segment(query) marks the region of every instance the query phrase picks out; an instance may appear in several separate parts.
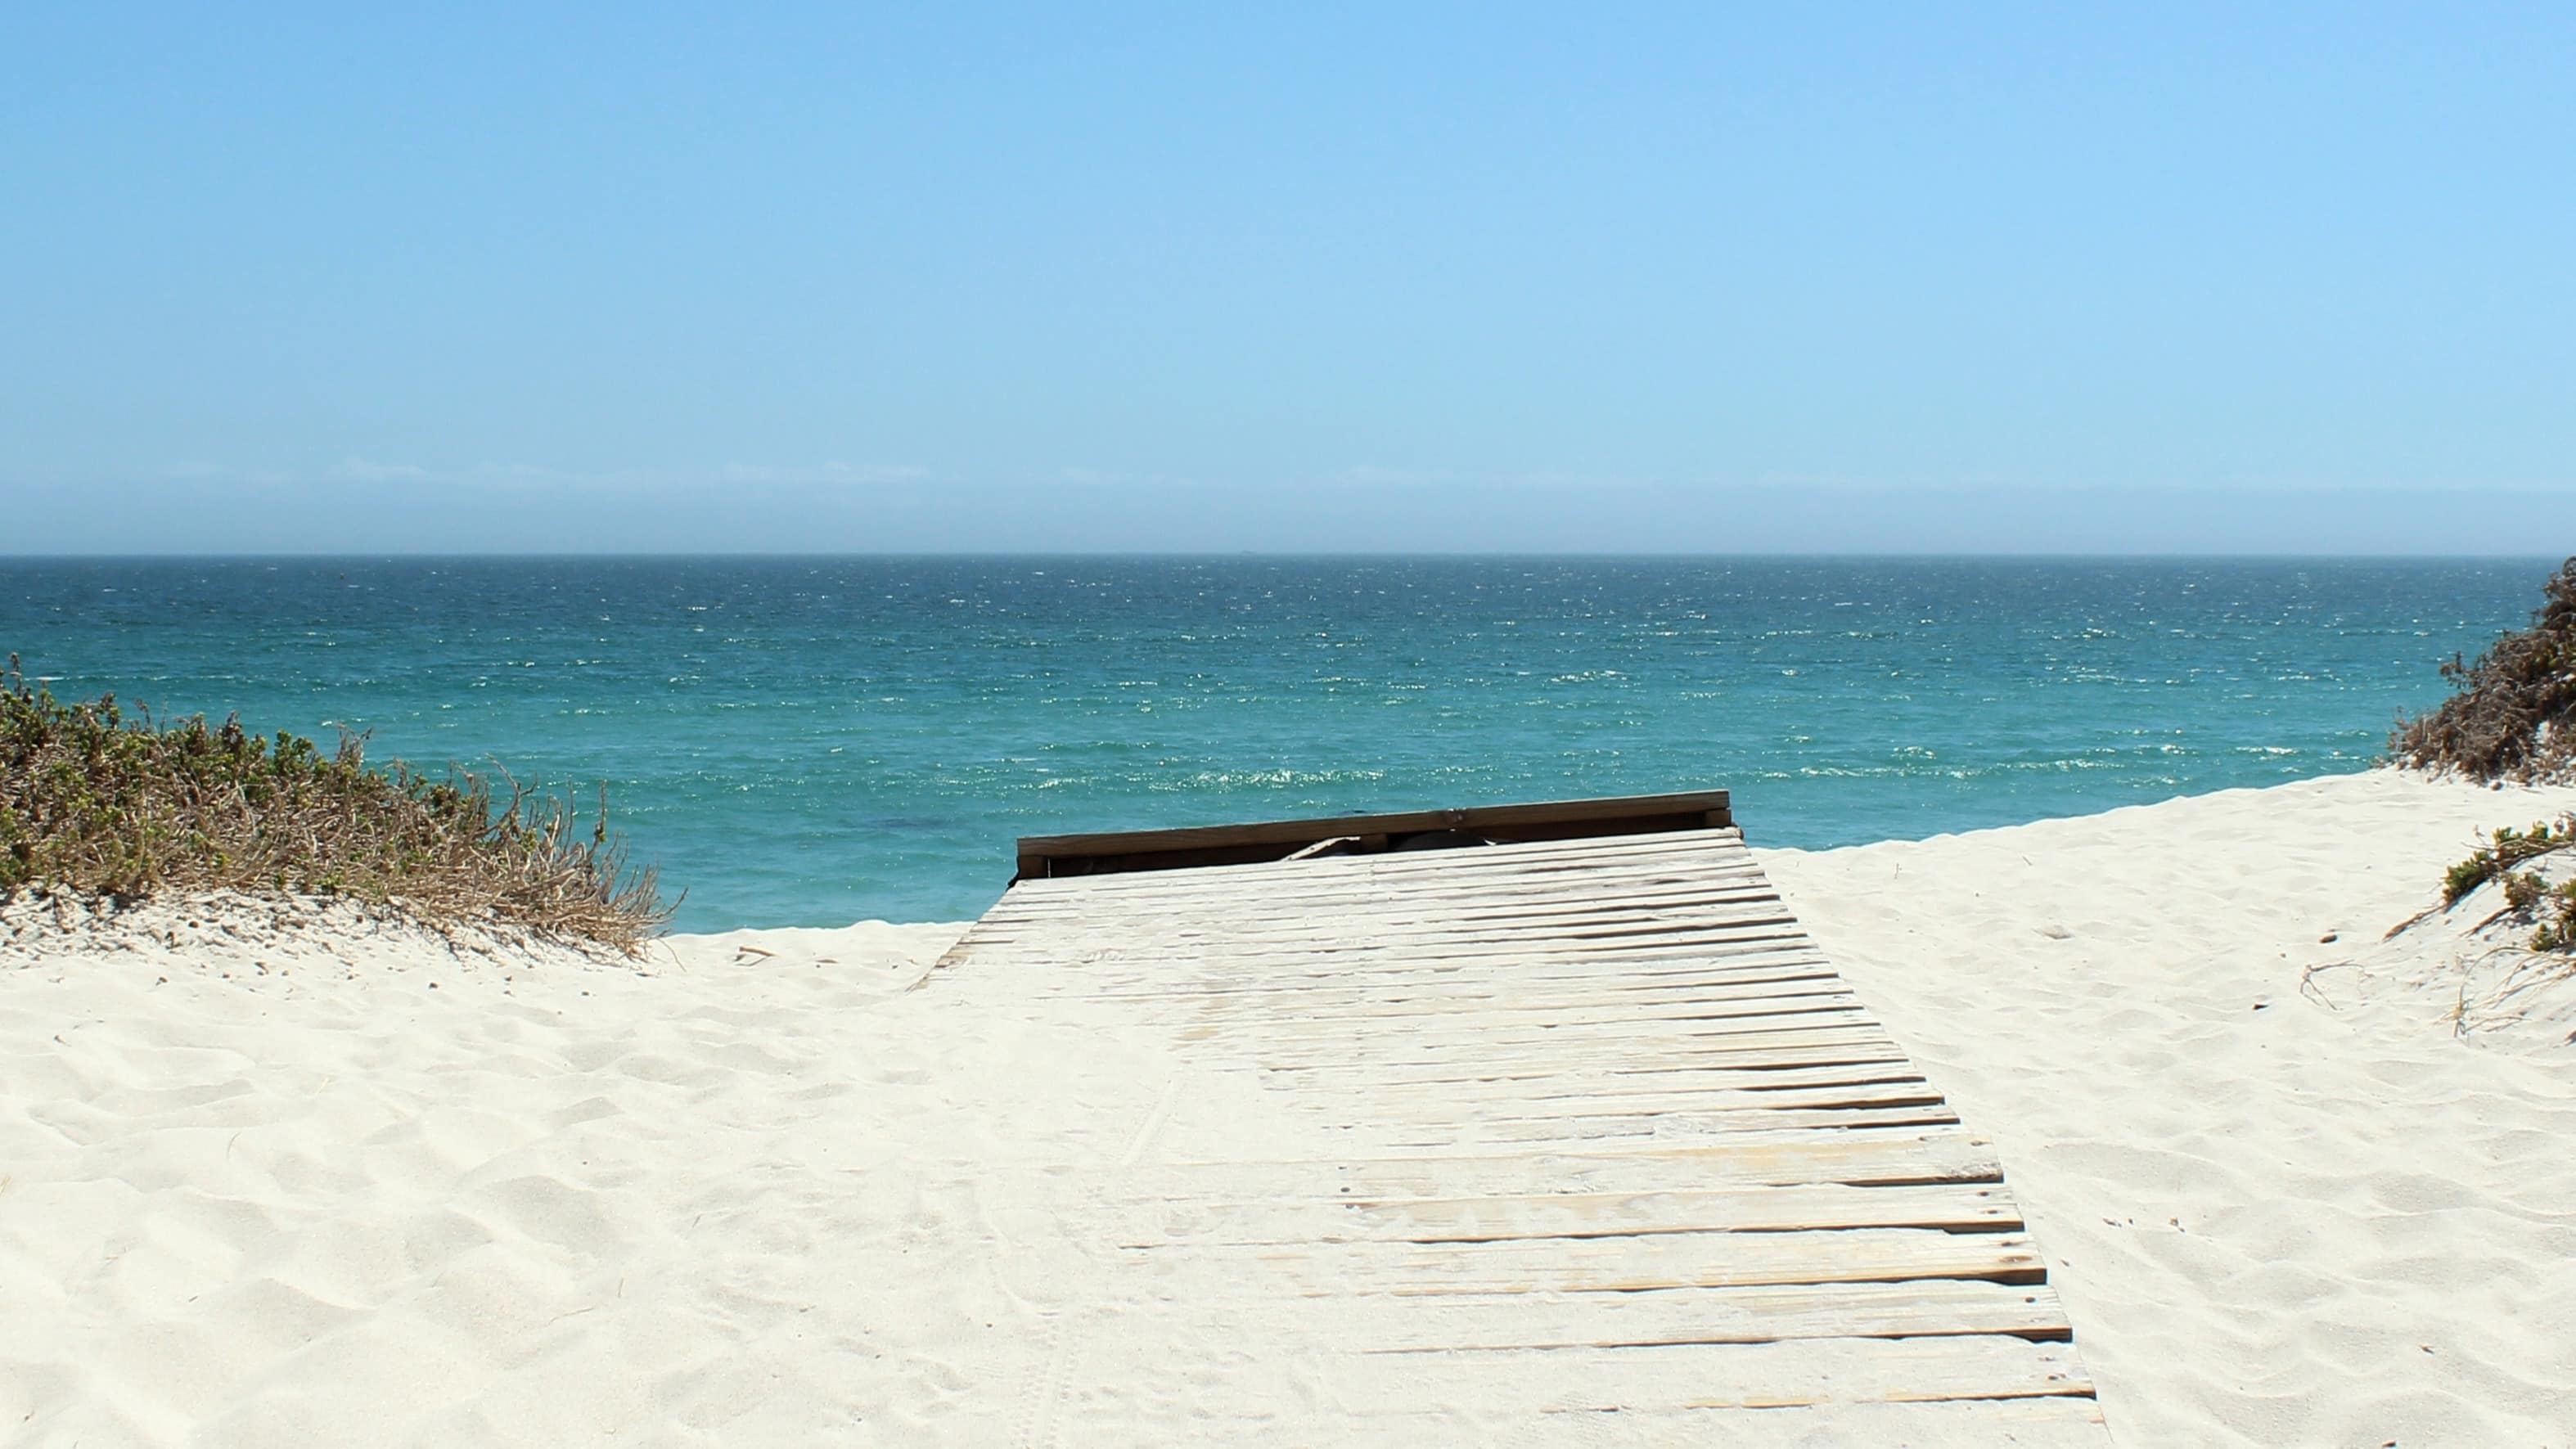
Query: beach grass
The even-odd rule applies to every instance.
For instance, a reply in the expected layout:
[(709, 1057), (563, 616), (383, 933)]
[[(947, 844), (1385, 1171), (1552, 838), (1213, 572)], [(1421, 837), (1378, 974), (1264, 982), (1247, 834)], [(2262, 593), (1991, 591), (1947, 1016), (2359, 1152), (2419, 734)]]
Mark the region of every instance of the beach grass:
[(586, 819), (571, 798), (525, 787), (502, 772), (503, 798), (485, 776), (459, 770), (433, 780), (402, 764), (368, 765), (362, 735), (345, 735), (332, 750), (285, 731), (263, 738), (230, 717), (217, 726), (199, 715), (166, 723), (124, 710), (113, 696), (66, 702), (26, 679), (14, 655), (0, 678), (0, 894), (59, 890), (125, 902), (169, 891), (235, 890), (348, 896), (393, 906), (433, 926), (500, 926), (631, 953), (663, 928), (671, 916), (653, 868), (631, 868), (623, 841), (610, 831), (604, 787), (594, 817)]

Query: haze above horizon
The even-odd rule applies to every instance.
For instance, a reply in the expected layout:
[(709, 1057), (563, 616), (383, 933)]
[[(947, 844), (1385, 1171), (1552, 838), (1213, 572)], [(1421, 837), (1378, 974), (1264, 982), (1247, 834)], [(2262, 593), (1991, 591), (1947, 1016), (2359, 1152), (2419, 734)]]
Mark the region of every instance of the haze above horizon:
[(2564, 277), (2576, 230), (2562, 149), (2576, 129), (2576, 15), (2508, 7), (2290, 15), (2187, 6), (2104, 16), (2033, 6), (1795, 14), (1441, 7), (1227, 16), (1195, 9), (950, 7), (920, 18), (814, 8), (387, 12), (288, 6), (258, 18), (153, 5), (0, 18), (0, 157), (13, 224), (0, 229), (0, 551), (16, 553), (769, 551), (2567, 553), (2576, 492), (2576, 299)]

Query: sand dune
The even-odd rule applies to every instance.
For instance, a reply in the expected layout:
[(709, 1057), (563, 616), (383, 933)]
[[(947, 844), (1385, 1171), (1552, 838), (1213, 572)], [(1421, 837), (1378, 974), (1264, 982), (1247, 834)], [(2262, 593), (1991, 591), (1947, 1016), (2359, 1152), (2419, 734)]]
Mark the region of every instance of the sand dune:
[[(394, 924), (338, 919), (295, 931), (177, 907), (116, 925), (0, 926), (0, 1422), (31, 1445), (1069, 1443), (1119, 1385), (1084, 1383), (1053, 1312), (1099, 1264), (1042, 1161), (1122, 1162), (1145, 1133), (1220, 1127), (1233, 1103), (1171, 1100), (1164, 1068), (1106, 1005), (1023, 1005), (962, 975), (924, 975), (960, 927), (881, 925), (679, 938), (640, 970), (539, 951), (466, 952)], [(2481, 828), (2576, 806), (2576, 792), (2493, 792), (2379, 774), (2228, 794), (1933, 841), (1765, 856), (1776, 880), (1883, 1020), (2003, 1154), (2121, 1443), (2570, 1444), (2576, 1432), (2576, 1046), (2560, 1046), (2557, 986), (2524, 993), (2497, 1032), (2459, 1037), (2457, 959), (2485, 945), (2456, 915), (2383, 943)], [(1200, 1343), (1203, 1362), (1301, 1390), (1290, 1345)], [(1809, 1443), (1868, 1442), (1858, 1421), (1794, 1425)]]

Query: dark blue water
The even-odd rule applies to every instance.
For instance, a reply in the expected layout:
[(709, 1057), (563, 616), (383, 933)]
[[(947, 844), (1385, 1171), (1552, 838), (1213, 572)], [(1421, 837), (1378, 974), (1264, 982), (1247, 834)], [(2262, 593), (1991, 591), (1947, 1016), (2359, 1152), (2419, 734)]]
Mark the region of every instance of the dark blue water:
[(2398, 714), (2439, 700), (2438, 662), (2525, 622), (2555, 562), (1365, 559), (1222, 559), (817, 559), (0, 561), (0, 645), (69, 695), (111, 691), (167, 714), (237, 712), (256, 730), (369, 731), (371, 757), (509, 770), (553, 785), (607, 783), (620, 826), (687, 896), (682, 928), (968, 917), (1008, 879), (1015, 835), (1722, 786), (1756, 844), (1823, 846), (1954, 831), (2364, 767)]

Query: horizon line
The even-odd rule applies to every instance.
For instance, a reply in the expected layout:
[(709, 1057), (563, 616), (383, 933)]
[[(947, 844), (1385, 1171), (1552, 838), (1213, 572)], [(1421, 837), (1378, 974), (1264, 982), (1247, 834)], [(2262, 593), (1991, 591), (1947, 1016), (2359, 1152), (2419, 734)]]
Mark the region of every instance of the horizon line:
[(936, 559), (977, 560), (1401, 560), (1405, 559), (1663, 561), (1767, 560), (2063, 561), (2109, 562), (2230, 561), (2516, 562), (2561, 559), (2559, 551), (2463, 552), (2216, 550), (2205, 551), (1957, 550), (1457, 550), (1429, 549), (1270, 550), (1252, 549), (1013, 550), (937, 549), (853, 550), (370, 550), (289, 550), (0, 552), (0, 565), (81, 562), (258, 562), (442, 560), (781, 560)]

